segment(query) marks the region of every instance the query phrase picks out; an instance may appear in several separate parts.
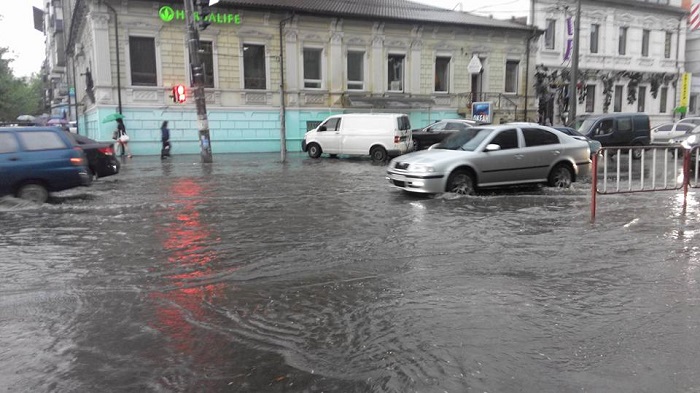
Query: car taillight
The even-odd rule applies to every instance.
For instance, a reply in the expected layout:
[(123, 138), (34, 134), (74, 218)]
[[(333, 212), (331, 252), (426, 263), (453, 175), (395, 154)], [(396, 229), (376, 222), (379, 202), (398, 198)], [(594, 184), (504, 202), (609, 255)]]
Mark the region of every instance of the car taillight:
[(396, 135), (394, 137), (394, 143), (396, 144), (400, 142), (400, 136)]
[(85, 154), (83, 150), (79, 147), (73, 147), (75, 151), (79, 152), (80, 156), (81, 157), (71, 157), (69, 161), (74, 165), (79, 166), (85, 165), (84, 154)]
[(106, 155), (113, 155), (114, 152), (112, 147), (105, 147), (103, 148), (99, 148), (98, 151)]

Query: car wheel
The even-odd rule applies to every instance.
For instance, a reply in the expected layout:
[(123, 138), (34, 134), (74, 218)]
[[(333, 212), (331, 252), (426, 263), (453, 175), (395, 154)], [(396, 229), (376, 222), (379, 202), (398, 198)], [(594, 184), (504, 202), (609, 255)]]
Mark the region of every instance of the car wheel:
[(447, 187), (446, 191), (462, 195), (475, 195), (475, 183), (474, 178), (468, 171), (464, 170), (457, 170), (452, 173), (449, 177), (447, 183)]
[(571, 186), (573, 179), (573, 173), (570, 167), (564, 164), (557, 164), (552, 170), (548, 178), (548, 184), (550, 187), (567, 188)]
[(26, 184), (19, 188), (17, 195), (18, 198), (31, 201), (38, 203), (45, 203), (48, 199), (48, 190), (44, 186), (34, 183)]
[(313, 143), (307, 146), (308, 156), (315, 159), (320, 157), (322, 153), (322, 151), (319, 145), (315, 143)]
[(378, 146), (371, 149), (370, 154), (371, 157), (373, 162), (382, 162), (386, 161), (388, 156), (386, 150), (383, 148)]
[(87, 171), (88, 177), (92, 180), (98, 178), (97, 173), (93, 168), (89, 167)]

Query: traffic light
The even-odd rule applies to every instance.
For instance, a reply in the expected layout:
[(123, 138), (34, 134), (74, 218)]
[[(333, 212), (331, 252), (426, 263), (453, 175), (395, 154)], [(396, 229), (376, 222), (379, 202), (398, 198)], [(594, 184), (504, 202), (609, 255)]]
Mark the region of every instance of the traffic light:
[(212, 23), (208, 20), (211, 13), (211, 9), (209, 7), (209, 0), (196, 0), (196, 4), (198, 9), (199, 23), (199, 30), (204, 30)]
[(180, 84), (181, 85), (177, 85), (173, 86), (172, 90), (172, 94), (173, 102), (178, 103), (185, 103), (186, 101), (186, 90), (185, 86)]

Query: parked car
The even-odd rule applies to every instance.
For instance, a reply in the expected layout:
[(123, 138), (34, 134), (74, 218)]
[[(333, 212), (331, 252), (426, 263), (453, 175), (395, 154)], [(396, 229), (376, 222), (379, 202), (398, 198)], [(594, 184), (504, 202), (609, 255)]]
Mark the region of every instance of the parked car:
[(42, 203), (48, 199), (50, 192), (55, 192), (77, 187), (90, 185), (92, 180), (88, 173), (87, 160), (85, 154), (81, 148), (73, 145), (66, 132), (56, 127), (1, 127), (0, 132), (0, 196), (10, 195), (20, 198)]
[(552, 128), (538, 125), (519, 125), (506, 124), (474, 127), (455, 133), (428, 150), (414, 152), (392, 159), (387, 170), (387, 178), (394, 187), (410, 192), (431, 194), (445, 192), (472, 194), (479, 188), (541, 183), (556, 187), (569, 187), (577, 178), (589, 175), (591, 163), (589, 145), (584, 141), (578, 140)]
[(97, 178), (110, 176), (119, 173), (120, 167), (120, 163), (116, 156), (113, 146), (113, 142), (99, 142), (84, 136), (68, 132), (66, 133), (74, 144), (82, 148), (86, 155), (88, 163), (89, 175)]
[(368, 155), (376, 162), (384, 162), (389, 157), (397, 156), (408, 152), (412, 146), (410, 121), (406, 114), (344, 114), (331, 116), (325, 120), (316, 128), (307, 132), (302, 141), (302, 151), (306, 151), (311, 158), (319, 158), (324, 152), (332, 156), (341, 155)]
[(592, 157), (598, 153), (602, 146), (600, 142), (593, 139), (587, 137), (577, 131), (573, 127), (559, 126), (553, 126), (552, 128), (556, 129), (576, 139), (582, 140), (586, 141), (589, 145), (591, 156)]
[[(650, 120), (648, 115), (643, 113), (608, 113), (610, 114), (588, 115), (583, 118), (577, 118), (583, 120), (578, 130), (582, 134), (587, 137), (600, 142), (603, 147), (616, 146), (626, 147), (647, 146), (650, 144)], [(633, 158), (637, 159), (641, 158), (644, 149), (631, 149)]]
[(686, 136), (692, 133), (696, 129), (700, 130), (700, 117), (690, 117), (688, 118), (682, 119), (674, 123), (665, 123), (651, 129), (651, 143), (655, 145), (664, 145), (673, 143), (674, 139)]
[(432, 145), (440, 142), (456, 131), (462, 130), (482, 124), (476, 121), (464, 119), (447, 119), (438, 121), (423, 128), (412, 130), (412, 137), (414, 146), (414, 150), (420, 150), (425, 149)]

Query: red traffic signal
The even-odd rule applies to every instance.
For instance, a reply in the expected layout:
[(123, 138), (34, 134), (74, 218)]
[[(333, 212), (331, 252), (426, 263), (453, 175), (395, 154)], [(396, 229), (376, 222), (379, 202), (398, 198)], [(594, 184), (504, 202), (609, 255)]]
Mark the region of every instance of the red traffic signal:
[(186, 101), (186, 89), (184, 85), (177, 85), (173, 86), (172, 91), (173, 102), (180, 103), (185, 103)]

